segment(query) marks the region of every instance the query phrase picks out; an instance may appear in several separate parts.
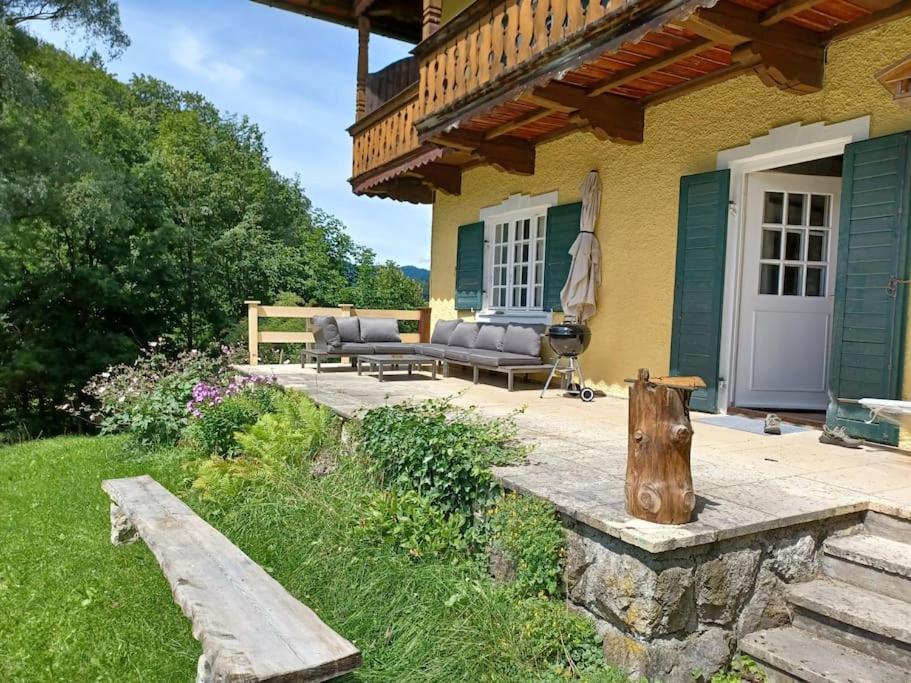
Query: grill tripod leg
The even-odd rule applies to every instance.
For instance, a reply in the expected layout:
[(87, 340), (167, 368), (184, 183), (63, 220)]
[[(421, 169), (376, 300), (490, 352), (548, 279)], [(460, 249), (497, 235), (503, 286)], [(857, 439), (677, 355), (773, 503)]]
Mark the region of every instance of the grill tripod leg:
[(549, 385), (557, 371), (559, 360), (560, 359), (556, 359), (552, 368), (549, 374), (548, 378), (540, 395), (539, 398), (543, 398), (546, 392), (549, 387)]

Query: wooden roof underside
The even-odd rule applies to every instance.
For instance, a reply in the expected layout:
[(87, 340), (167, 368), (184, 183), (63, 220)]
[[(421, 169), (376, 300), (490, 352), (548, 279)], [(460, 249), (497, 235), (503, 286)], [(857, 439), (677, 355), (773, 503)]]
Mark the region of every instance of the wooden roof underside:
[[(421, 0), (380, 0), (375, 7), (365, 12), (371, 19), (371, 32), (413, 44), (419, 42), (421, 35)], [(357, 27), (357, 18), (354, 0), (252, 0), (255, 2), (282, 10), (293, 12), (353, 28)]]
[[(821, 88), (825, 45), (833, 40), (911, 13), (911, 0), (733, 0), (720, 3), (705, 12), (730, 12), (758, 17), (758, 25), (784, 35), (808, 36), (820, 54), (818, 85), (789, 80), (776, 68), (763, 66), (764, 56), (747, 54), (757, 41), (720, 38), (689, 20), (655, 26), (635, 42), (623, 43), (618, 49), (589, 58), (565, 72), (559, 80), (540, 80), (521, 89), (515, 89), (475, 110), (453, 106), (450, 121), (458, 124), (434, 131), (420, 130), (423, 146), (444, 145), (450, 150), (433, 164), (462, 166), (489, 163), (509, 171), (521, 173), (534, 172), (534, 145), (574, 130), (591, 129), (598, 137), (636, 143), (637, 131), (622, 126), (615, 136), (610, 129), (598, 129), (572, 106), (561, 106), (563, 90), (591, 98), (594, 92), (608, 96), (612, 102), (645, 108), (753, 69), (766, 84), (800, 94)], [(372, 185), (365, 193), (412, 201), (431, 202), (433, 189), (448, 189), (435, 184), (417, 168), (405, 171), (397, 178), (386, 165), (384, 182)], [(495, 153), (485, 154), (482, 145), (508, 145), (505, 164), (498, 164)], [(524, 146), (531, 160), (531, 171), (527, 162), (513, 164), (512, 160)], [(400, 196), (396, 187), (403, 182), (409, 186), (408, 196)], [(424, 182), (428, 189), (422, 194), (414, 189), (415, 182)], [(459, 192), (459, 183), (449, 182), (448, 191)], [(365, 177), (352, 180), (364, 184)]]

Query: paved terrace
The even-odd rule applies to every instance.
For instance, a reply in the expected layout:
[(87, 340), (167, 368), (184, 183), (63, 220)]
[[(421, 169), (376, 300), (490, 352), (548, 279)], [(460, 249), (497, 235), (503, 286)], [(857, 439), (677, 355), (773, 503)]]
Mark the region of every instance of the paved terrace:
[(512, 394), (505, 390), (503, 376), (484, 377), (478, 386), (460, 377), (432, 380), (427, 376), (390, 373), (382, 384), (373, 376), (359, 376), (345, 366), (329, 369), (318, 375), (313, 370), (291, 365), (238, 366), (243, 373), (274, 375), (282, 386), (303, 391), (347, 418), (358, 410), (407, 399), (424, 399), (455, 396), (457, 405), (476, 405), (485, 415), (496, 418), (524, 408), (516, 417), (522, 439), (534, 447), (526, 463), (494, 469), (504, 486), (550, 500), (564, 514), (652, 553), (684, 548), (776, 528), (870, 509), (911, 518), (911, 453), (869, 446), (856, 450), (818, 444), (818, 431), (810, 430), (776, 436), (751, 433), (705, 423), (712, 416), (693, 413), (692, 475), (697, 496), (696, 521), (680, 526), (659, 525), (631, 518), (624, 511), (624, 483), (627, 449), (627, 400), (604, 396), (589, 404), (563, 397), (557, 389), (541, 400), (534, 385), (522, 386)]

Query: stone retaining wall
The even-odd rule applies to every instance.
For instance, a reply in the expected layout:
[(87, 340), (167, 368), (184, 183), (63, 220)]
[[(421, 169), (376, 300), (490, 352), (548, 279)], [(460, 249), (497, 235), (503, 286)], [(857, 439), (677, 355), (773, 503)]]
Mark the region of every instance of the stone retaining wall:
[(709, 674), (727, 666), (736, 650), (738, 638), (755, 631), (785, 624), (791, 620), (783, 593), (787, 584), (810, 580), (818, 574), (818, 559), (822, 543), (828, 536), (849, 533), (862, 522), (860, 513), (685, 549), (653, 554), (564, 517), (567, 536), (566, 586), (569, 605), (592, 615), (603, 638), (606, 660), (627, 670), (631, 675), (669, 682), (692, 682), (694, 671)]

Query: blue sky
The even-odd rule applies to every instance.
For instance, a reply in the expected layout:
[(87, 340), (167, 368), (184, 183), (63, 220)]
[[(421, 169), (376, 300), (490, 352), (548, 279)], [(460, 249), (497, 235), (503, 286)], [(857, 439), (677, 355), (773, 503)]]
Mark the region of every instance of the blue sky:
[[(351, 139), (345, 129), (354, 121), (357, 31), (246, 0), (120, 0), (122, 22), (133, 44), (119, 59), (109, 62), (108, 69), (125, 81), (135, 73), (151, 74), (181, 89), (199, 92), (225, 112), (247, 115), (263, 129), (274, 168), (288, 176), (298, 175), (313, 203), (342, 220), (356, 241), (375, 250), (381, 260), (392, 259), (400, 263), (429, 267), (430, 207), (353, 195), (347, 182), (351, 172)], [(369, 66), (372, 72), (408, 54), (408, 45), (372, 35)], [(81, 54), (83, 46), (62, 34), (40, 29), (40, 34), (58, 45)]]

